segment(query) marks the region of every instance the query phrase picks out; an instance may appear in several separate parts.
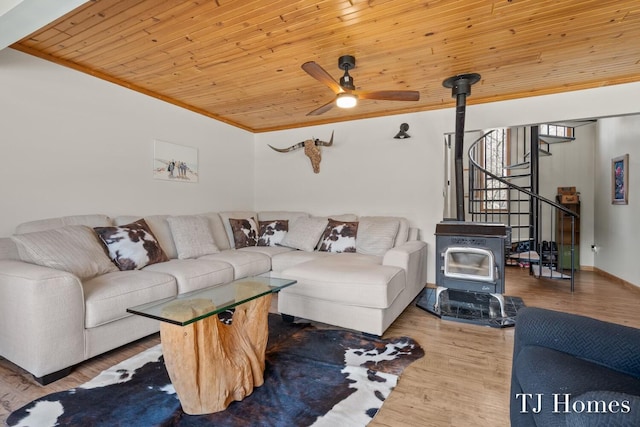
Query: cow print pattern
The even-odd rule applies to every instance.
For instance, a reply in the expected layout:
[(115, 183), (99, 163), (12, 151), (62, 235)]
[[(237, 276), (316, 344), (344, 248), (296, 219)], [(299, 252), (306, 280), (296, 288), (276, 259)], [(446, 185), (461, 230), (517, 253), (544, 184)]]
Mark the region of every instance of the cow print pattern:
[(358, 227), (358, 222), (350, 222), (338, 221), (330, 218), (322, 237), (319, 251), (340, 253), (345, 252), (356, 253), (356, 239)]
[(148, 265), (168, 261), (168, 257), (162, 249), (153, 233), (144, 219), (141, 219), (133, 223), (121, 226), (99, 227), (95, 227), (94, 230), (105, 245), (112, 260), (120, 270), (129, 270), (140, 269)]
[(275, 220), (273, 221), (259, 221), (259, 237), (257, 245), (260, 246), (277, 246), (281, 242), (288, 230), (288, 220)]
[(188, 416), (183, 412), (165, 368), (160, 345), (145, 351), (105, 371), (89, 382), (75, 389), (50, 394), (30, 403), (11, 414), (6, 421), (9, 426), (37, 425), (43, 427), (58, 425), (85, 425), (102, 426), (125, 425), (148, 426), (152, 425), (173, 426), (230, 426), (237, 427), (263, 425), (294, 426), (310, 425), (363, 426), (367, 425), (397, 384), (398, 377), (407, 366), (424, 355), (424, 350), (409, 337), (380, 339), (345, 330), (317, 329), (309, 324), (285, 323), (278, 315), (270, 314), (264, 383), (242, 401), (233, 403), (224, 411), (206, 415)]
[(229, 221), (233, 234), (234, 241), (236, 249), (252, 246), (256, 246), (258, 241), (258, 229), (255, 218), (251, 217), (252, 218), (240, 219), (229, 218)]

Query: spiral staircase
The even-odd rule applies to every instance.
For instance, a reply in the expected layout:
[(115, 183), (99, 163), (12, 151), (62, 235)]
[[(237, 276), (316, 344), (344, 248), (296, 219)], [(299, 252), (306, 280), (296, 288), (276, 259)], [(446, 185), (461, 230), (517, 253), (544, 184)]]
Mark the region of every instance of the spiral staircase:
[[(570, 280), (570, 290), (574, 292), (574, 274), (578, 262), (576, 251), (576, 221), (580, 214), (556, 201), (550, 200), (539, 194), (538, 172), (541, 158), (552, 155), (552, 145), (574, 141), (574, 128), (583, 122), (574, 123), (531, 126), (508, 130), (513, 133), (505, 137), (505, 129), (495, 129), (487, 132), (470, 145), (468, 152), (469, 168), (468, 176), (469, 212), (472, 222), (499, 223), (507, 225), (511, 232), (507, 261), (528, 268), (531, 275), (541, 278)], [(571, 231), (559, 234), (560, 242), (556, 237), (558, 228)], [(508, 147), (499, 145), (508, 143)]]

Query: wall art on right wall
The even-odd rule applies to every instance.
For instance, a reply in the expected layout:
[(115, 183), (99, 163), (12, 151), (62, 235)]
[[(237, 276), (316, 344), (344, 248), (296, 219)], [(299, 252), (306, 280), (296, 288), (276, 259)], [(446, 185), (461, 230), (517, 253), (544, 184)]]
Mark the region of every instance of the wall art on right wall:
[(628, 196), (629, 192), (628, 185), (629, 165), (628, 167), (629, 159), (629, 154), (625, 154), (625, 155), (613, 158), (612, 161), (612, 173), (611, 177), (612, 189), (612, 204), (628, 204)]

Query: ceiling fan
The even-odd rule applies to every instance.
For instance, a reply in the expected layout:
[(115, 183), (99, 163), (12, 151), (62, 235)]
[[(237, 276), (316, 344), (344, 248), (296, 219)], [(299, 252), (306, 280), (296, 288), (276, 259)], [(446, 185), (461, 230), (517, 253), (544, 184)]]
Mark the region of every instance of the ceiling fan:
[(355, 68), (355, 57), (350, 55), (345, 55), (338, 58), (338, 65), (340, 69), (344, 70), (344, 74), (340, 79), (339, 83), (326, 71), (319, 65), (315, 62), (311, 61), (305, 63), (300, 67), (312, 77), (329, 87), (336, 95), (335, 99), (308, 113), (307, 116), (320, 115), (326, 112), (332, 108), (334, 104), (342, 108), (350, 108), (356, 105), (358, 99), (386, 100), (397, 101), (419, 101), (420, 95), (418, 91), (397, 90), (369, 91), (356, 90), (352, 78), (349, 74), (349, 70)]

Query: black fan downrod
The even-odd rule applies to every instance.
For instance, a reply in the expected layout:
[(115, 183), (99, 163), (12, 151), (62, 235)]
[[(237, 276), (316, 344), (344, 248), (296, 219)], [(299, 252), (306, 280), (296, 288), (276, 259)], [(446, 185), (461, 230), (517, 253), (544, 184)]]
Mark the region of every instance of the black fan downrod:
[(344, 75), (340, 79), (339, 83), (343, 88), (351, 90), (355, 90), (353, 79), (349, 74), (349, 70), (355, 68), (356, 61), (354, 56), (348, 55), (344, 55), (339, 57), (338, 61), (338, 65), (340, 69), (344, 70)]

